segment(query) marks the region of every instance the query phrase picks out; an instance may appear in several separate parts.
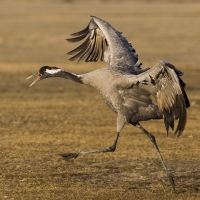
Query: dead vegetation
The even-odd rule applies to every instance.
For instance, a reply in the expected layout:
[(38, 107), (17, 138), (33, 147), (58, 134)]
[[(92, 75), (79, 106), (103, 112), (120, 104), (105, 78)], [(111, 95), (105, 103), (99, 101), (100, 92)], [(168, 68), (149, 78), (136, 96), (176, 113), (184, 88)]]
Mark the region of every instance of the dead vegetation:
[[(2, 1), (0, 9), (0, 24), (1, 28), (0, 37), (0, 75), (1, 79), (0, 86), (1, 95), (0, 114), (0, 151), (1, 155), (0, 164), (0, 199), (7, 199), (109, 199), (200, 199), (200, 179), (199, 136), (200, 84), (199, 76), (200, 50), (199, 40), (200, 30), (199, 22), (200, 16), (200, 4), (138, 4), (131, 1), (114, 4), (110, 2), (95, 1), (89, 5), (75, 1), (68, 3), (60, 1), (56, 3), (38, 2), (34, 3), (7, 1)], [(169, 168), (174, 174), (177, 187), (177, 194), (171, 193), (171, 188), (154, 148), (148, 138), (136, 128), (128, 126), (124, 129), (120, 137), (116, 152), (108, 154), (91, 155), (68, 161), (62, 159), (57, 155), (60, 153), (106, 147), (111, 145), (115, 136), (116, 115), (106, 107), (100, 95), (93, 88), (57, 78), (37, 83), (34, 87), (29, 88), (29, 82), (24, 79), (35, 72), (43, 65), (54, 65), (76, 73), (81, 73), (105, 66), (105, 63), (82, 63), (78, 64), (67, 61), (68, 57), (64, 54), (73, 47), (64, 40), (72, 33), (85, 27), (89, 20), (89, 15), (96, 15), (108, 21), (119, 30), (124, 32), (135, 47), (144, 66), (151, 66), (161, 59), (165, 59), (171, 62), (179, 69), (185, 72), (184, 80), (187, 84), (187, 90), (191, 103), (191, 107), (188, 111), (188, 120), (186, 129), (180, 138), (175, 138), (171, 131), (167, 139), (162, 120), (143, 122), (144, 127), (156, 136), (159, 147)]]

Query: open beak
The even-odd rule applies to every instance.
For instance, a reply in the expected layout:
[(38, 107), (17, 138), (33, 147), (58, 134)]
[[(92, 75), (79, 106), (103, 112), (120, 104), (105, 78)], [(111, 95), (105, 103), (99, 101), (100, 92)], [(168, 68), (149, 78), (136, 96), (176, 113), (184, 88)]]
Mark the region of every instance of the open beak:
[(26, 78), (27, 79), (29, 79), (37, 75), (38, 75), (35, 81), (32, 83), (31, 84), (29, 87), (30, 87), (35, 84), (35, 83), (41, 79), (42, 75), (37, 72), (37, 73), (34, 74)]

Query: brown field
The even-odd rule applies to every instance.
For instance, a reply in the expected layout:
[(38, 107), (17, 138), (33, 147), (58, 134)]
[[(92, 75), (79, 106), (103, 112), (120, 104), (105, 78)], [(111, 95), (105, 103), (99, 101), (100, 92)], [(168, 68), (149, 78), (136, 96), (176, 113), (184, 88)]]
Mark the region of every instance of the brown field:
[[(158, 3), (157, 1), (137, 3), (133, 1), (40, 1), (16, 1), (0, 1), (0, 90), (1, 94), (0, 117), (0, 199), (21, 199), (34, 200), (59, 199), (92, 200), (167, 199), (200, 199), (200, 111), (200, 4), (191, 1), (172, 3)], [(152, 66), (162, 59), (168, 60), (185, 73), (183, 79), (187, 84), (186, 90), (192, 105), (188, 110), (188, 119), (186, 129), (180, 138), (174, 137), (172, 130), (167, 138), (163, 121), (150, 121), (141, 123), (145, 128), (155, 135), (162, 154), (170, 170), (174, 173), (177, 188), (174, 194), (155, 150), (148, 138), (137, 128), (130, 126), (126, 126), (121, 133), (117, 149), (114, 153), (90, 155), (67, 161), (63, 160), (58, 154), (68, 152), (103, 148), (112, 145), (115, 136), (116, 124), (116, 115), (109, 110), (96, 90), (88, 86), (81, 85), (59, 78), (45, 80), (29, 88), (31, 81), (24, 79), (35, 72), (43, 65), (54, 65), (76, 73), (82, 73), (106, 66), (106, 63), (81, 63), (77, 64), (69, 61), (66, 52), (76, 46), (65, 41), (69, 34), (84, 29), (89, 21), (90, 15), (96, 15), (108, 21), (117, 29), (127, 35), (137, 51), (144, 66)]]

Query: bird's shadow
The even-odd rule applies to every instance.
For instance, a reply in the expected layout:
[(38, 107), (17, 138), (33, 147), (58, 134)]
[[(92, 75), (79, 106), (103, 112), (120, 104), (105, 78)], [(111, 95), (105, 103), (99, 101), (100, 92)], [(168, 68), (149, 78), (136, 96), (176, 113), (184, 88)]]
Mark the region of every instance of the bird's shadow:
[[(175, 186), (175, 191), (171, 190), (173, 194), (182, 194), (187, 192), (192, 193), (199, 193), (200, 191), (200, 170), (194, 170), (196, 171), (179, 172), (173, 173), (175, 174), (174, 178), (176, 187)], [(138, 190), (142, 188), (144, 188), (143, 189), (148, 187), (153, 183), (157, 183), (162, 182), (163, 185), (170, 187), (170, 183), (168, 181), (164, 176), (160, 176), (160, 178), (158, 174), (157, 179), (156, 176), (152, 177), (149, 179), (145, 181), (140, 181), (140, 183), (138, 184), (133, 184), (135, 185), (130, 187), (126, 190)], [(155, 191), (156, 193), (156, 190)]]
[(178, 172), (176, 172), (176, 178), (175, 176), (177, 183), (177, 188), (176, 193), (178, 194), (188, 192), (188, 191), (193, 193), (194, 192), (200, 192), (200, 170), (193, 170), (195, 171)]

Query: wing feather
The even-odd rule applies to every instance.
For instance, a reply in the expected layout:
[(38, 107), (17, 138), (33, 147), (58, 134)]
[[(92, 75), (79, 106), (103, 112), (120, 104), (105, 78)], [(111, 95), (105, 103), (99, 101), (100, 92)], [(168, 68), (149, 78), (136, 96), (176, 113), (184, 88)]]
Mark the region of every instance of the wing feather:
[(165, 126), (168, 133), (169, 127), (174, 129), (174, 120), (178, 119), (178, 123), (175, 132), (176, 136), (180, 136), (184, 129), (187, 119), (187, 115), (186, 108), (190, 106), (188, 98), (184, 89), (185, 83), (178, 77), (183, 74), (169, 63), (165, 61), (160, 61), (159, 63), (149, 70), (143, 73), (129, 79), (129, 87), (137, 86), (137, 87), (145, 90), (151, 94), (156, 100), (160, 110), (163, 114)]
[(83, 43), (79, 46), (73, 50), (67, 53), (69, 55), (73, 55), (78, 52), (81, 51), (87, 47), (88, 47), (88, 46), (90, 42), (88, 37), (84, 42), (85, 43)]
[(85, 35), (80, 35), (80, 36), (68, 39), (65, 39), (68, 41), (73, 43), (74, 42), (78, 42), (84, 39), (87, 35), (88, 34), (83, 34)]
[(72, 61), (77, 60), (79, 61), (84, 60), (87, 62), (95, 62), (99, 60), (107, 62), (111, 65), (115, 65), (121, 63), (125, 66), (128, 65), (133, 67), (136, 71), (141, 70), (140, 65), (142, 64), (140, 60), (138, 60), (138, 56), (135, 50), (130, 42), (124, 37), (123, 37), (121, 33), (116, 30), (108, 23), (99, 18), (92, 16), (92, 17), (87, 27), (81, 31), (71, 34), (72, 38), (66, 40), (73, 43), (81, 41), (87, 39), (82, 44), (73, 50), (68, 53), (68, 55), (74, 55), (69, 59)]
[(78, 32), (70, 34), (72, 35), (70, 36), (76, 36), (87, 35), (87, 30), (88, 32), (89, 24), (86, 28)]
[(87, 27), (81, 31), (71, 34), (72, 36), (76, 36), (75, 37), (68, 39), (67, 40), (67, 41), (72, 42), (78, 42), (86, 38), (86, 40), (79, 46), (73, 50), (67, 53), (69, 55), (75, 55), (68, 60), (72, 60), (70, 61), (78, 60), (78, 62), (82, 60), (84, 60), (87, 62), (96, 62), (100, 58), (102, 62), (104, 58), (104, 52), (106, 49), (108, 45), (107, 44), (106, 39), (102, 32), (96, 24), (95, 25), (93, 21), (91, 21)]

